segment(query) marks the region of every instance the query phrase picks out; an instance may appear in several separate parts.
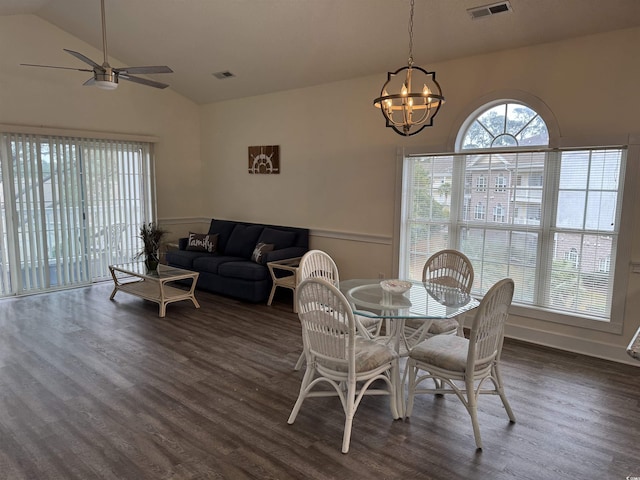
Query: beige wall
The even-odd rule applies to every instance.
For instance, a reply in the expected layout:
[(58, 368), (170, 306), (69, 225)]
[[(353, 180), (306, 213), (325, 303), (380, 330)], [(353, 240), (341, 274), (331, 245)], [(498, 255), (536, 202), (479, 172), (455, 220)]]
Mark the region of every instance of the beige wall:
[[(154, 136), (159, 138), (155, 148), (159, 216), (179, 218), (202, 214), (200, 193), (201, 178), (199, 114), (197, 105), (169, 89), (161, 90), (123, 81), (115, 93), (81, 85), (90, 77), (91, 73), (19, 66), (20, 62), (84, 68), (82, 63), (65, 52), (63, 48), (76, 50), (97, 61), (101, 60), (102, 53), (52, 25), (32, 15), (0, 16), (0, 124), (38, 126)], [(161, 79), (171, 82), (170, 73)], [(118, 67), (120, 62), (109, 60)]]
[[(450, 150), (459, 126), (481, 99), (495, 96), (502, 92), (521, 91), (536, 97), (548, 107), (557, 121), (562, 139), (582, 137), (601, 139), (640, 133), (638, 83), (640, 69), (635, 46), (640, 43), (640, 28), (534, 47), (502, 52), (426, 66), (436, 71), (447, 101), (432, 127), (411, 138), (401, 137), (384, 127), (382, 115), (371, 106), (385, 78), (385, 74), (292, 91), (207, 105), (201, 108), (203, 173), (207, 183), (204, 193), (204, 209), (207, 216), (310, 227), (312, 231), (312, 247), (324, 249), (336, 258), (342, 278), (393, 275), (394, 238), (394, 211), (396, 199), (396, 154), (398, 147), (423, 147), (433, 150)], [(629, 273), (626, 319), (622, 335), (583, 329), (512, 315), (509, 335), (621, 361), (632, 362), (623, 350), (638, 325), (640, 276)], [(252, 175), (247, 173), (247, 146), (280, 144), (281, 154), (281, 175)], [(640, 209), (634, 202), (629, 206), (634, 224), (632, 243), (637, 245)], [(634, 245), (632, 259), (640, 259), (640, 248)]]

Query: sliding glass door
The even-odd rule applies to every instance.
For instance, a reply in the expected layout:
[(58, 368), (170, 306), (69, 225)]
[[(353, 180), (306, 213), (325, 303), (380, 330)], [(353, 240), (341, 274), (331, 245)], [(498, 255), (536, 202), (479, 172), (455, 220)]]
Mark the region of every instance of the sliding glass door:
[(19, 295), (88, 284), (109, 277), (108, 264), (130, 261), (140, 247), (137, 233), (138, 225), (154, 218), (150, 145), (146, 143), (10, 133), (1, 135), (0, 143), (0, 198), (2, 209), (0, 213), (0, 296)]

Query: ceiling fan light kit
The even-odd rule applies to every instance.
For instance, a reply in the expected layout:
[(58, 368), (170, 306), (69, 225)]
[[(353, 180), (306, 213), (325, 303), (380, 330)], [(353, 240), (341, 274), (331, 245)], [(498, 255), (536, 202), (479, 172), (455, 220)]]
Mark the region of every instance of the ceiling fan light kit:
[(82, 54), (68, 49), (63, 50), (92, 67), (92, 69), (53, 66), (49, 65), (20, 64), (24, 66), (65, 69), (93, 73), (93, 77), (86, 81), (83, 85), (88, 86), (95, 86), (104, 90), (115, 90), (118, 86), (120, 78), (131, 82), (162, 89), (166, 88), (170, 85), (131, 75), (132, 74), (142, 74), (173, 73), (172, 69), (167, 66), (152, 66), (130, 67), (112, 68), (108, 62), (106, 29), (105, 10), (105, 5), (104, 0), (100, 0), (101, 4), (102, 37), (103, 49), (103, 61), (102, 65), (99, 64)]
[(113, 70), (113, 69), (109, 68), (103, 73), (94, 73), (94, 78), (87, 81), (84, 85), (94, 85), (99, 88), (105, 90), (115, 90), (118, 86), (118, 77)]
[(428, 126), (432, 126), (434, 118), (445, 100), (440, 86), (435, 77), (435, 72), (430, 72), (414, 65), (413, 54), (413, 26), (414, 0), (410, 1), (409, 40), (409, 54), (408, 65), (393, 72), (388, 72), (387, 81), (382, 87), (380, 96), (373, 101), (375, 107), (380, 109), (388, 127), (392, 128), (396, 133), (405, 136), (415, 135)]

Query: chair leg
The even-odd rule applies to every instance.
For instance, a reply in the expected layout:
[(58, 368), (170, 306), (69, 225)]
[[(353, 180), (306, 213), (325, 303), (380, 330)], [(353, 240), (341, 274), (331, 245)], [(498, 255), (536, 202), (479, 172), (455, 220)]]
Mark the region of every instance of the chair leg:
[(475, 394), (473, 376), (471, 376), (465, 380), (466, 387), (467, 405), (467, 409), (470, 415), (474, 434), (475, 442), (478, 449), (482, 449), (482, 444), (479, 425), (477, 415), (477, 398)]
[(306, 358), (305, 352), (303, 351), (300, 355), (293, 369), (297, 371), (301, 369), (302, 365), (304, 365)]
[(511, 422), (513, 423), (517, 422), (514, 414), (507, 399), (505, 394), (499, 367), (498, 365), (494, 365), (493, 370), (494, 370), (493, 375), (497, 382), (497, 390), (502, 402), (505, 409)]
[(293, 424), (305, 399), (307, 395), (307, 388), (313, 379), (314, 373), (314, 368), (307, 368), (304, 375), (303, 379), (301, 383), (300, 392), (292, 411), (288, 420), (288, 424)]
[(348, 453), (350, 445), (350, 440), (352, 428), (353, 418), (355, 414), (355, 407), (356, 385), (355, 380), (349, 380), (347, 389), (347, 393), (345, 409), (345, 422), (342, 447), (342, 453)]

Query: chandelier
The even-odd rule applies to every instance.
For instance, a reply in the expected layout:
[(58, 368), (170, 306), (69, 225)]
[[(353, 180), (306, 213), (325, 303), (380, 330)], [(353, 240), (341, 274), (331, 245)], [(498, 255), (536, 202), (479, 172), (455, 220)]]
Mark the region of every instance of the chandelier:
[[(413, 26), (414, 0), (410, 1), (409, 39), (409, 52), (408, 65), (387, 74), (387, 82), (383, 85), (380, 96), (374, 100), (374, 106), (380, 109), (386, 121), (386, 126), (391, 128), (399, 134), (405, 136), (410, 136), (433, 124), (433, 119), (445, 101), (440, 86), (435, 78), (435, 72), (429, 72), (422, 68), (414, 65), (413, 54)], [(417, 85), (419, 89), (412, 89)]]

